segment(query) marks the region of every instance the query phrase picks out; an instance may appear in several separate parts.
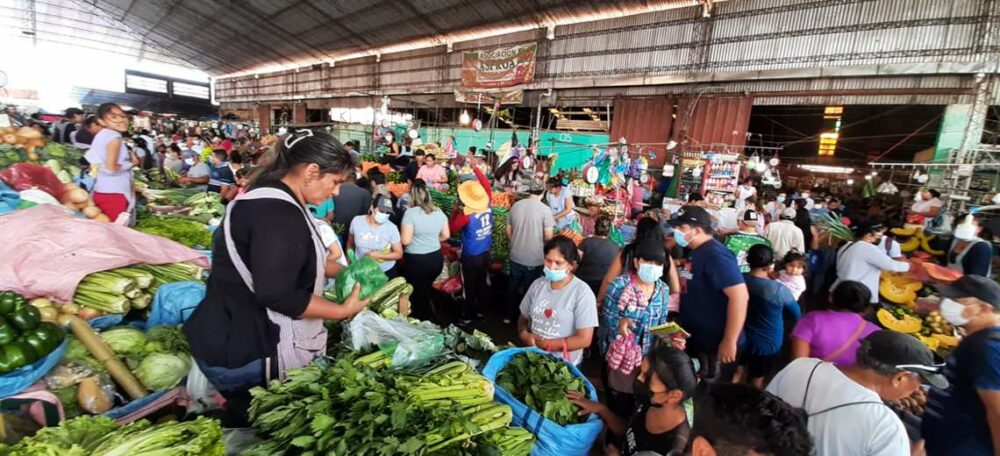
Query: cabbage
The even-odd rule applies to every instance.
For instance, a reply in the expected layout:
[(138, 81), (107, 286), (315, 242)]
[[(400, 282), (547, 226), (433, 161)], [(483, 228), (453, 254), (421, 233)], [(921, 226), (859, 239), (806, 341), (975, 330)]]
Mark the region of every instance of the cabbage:
[(143, 352), (147, 340), (145, 335), (142, 331), (129, 327), (117, 327), (99, 333), (100, 337), (105, 341), (116, 354), (131, 354)]
[(133, 372), (146, 388), (153, 391), (157, 391), (175, 387), (188, 373), (190, 369), (190, 356), (181, 356), (165, 353), (152, 353), (147, 355)]

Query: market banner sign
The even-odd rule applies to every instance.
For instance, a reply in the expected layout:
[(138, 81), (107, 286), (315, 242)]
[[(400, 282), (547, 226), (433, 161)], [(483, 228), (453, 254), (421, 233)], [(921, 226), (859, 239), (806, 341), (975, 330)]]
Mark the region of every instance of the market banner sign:
[(469, 88), (496, 88), (509, 87), (525, 83), (531, 82), (534, 77), (537, 43), (468, 52), (464, 52), (462, 70), (462, 86)]
[(493, 104), (498, 101), (502, 105), (518, 105), (523, 102), (524, 90), (481, 91), (466, 89), (454, 89), (455, 101), (461, 103), (484, 104)]

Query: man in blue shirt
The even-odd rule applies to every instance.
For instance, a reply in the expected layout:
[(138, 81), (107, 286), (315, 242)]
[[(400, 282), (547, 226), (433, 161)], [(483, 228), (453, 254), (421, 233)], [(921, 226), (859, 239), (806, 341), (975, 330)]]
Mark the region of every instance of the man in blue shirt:
[(492, 244), (493, 221), (491, 204), (492, 192), (488, 179), (477, 167), (472, 167), (477, 179), (464, 182), (459, 185), (458, 192), (460, 205), (456, 205), (450, 218), (449, 227), (452, 233), (461, 233), (462, 246), (461, 263), (464, 296), (466, 301), (458, 326), (469, 328), (476, 320), (483, 319), (483, 310), (488, 294), (487, 279), (490, 267), (490, 251)]
[(213, 152), (212, 160), (212, 164), (206, 189), (210, 192), (220, 193), (224, 200), (229, 200), (229, 191), (235, 184), (235, 176), (229, 164), (227, 151), (220, 149)]
[(746, 254), (746, 258), (750, 271), (744, 275), (749, 295), (749, 301), (745, 326), (746, 344), (740, 356), (740, 363), (743, 368), (743, 376), (758, 388), (763, 389), (765, 378), (774, 370), (776, 358), (780, 353), (784, 337), (785, 315), (791, 324), (799, 319), (801, 312), (799, 305), (787, 287), (769, 276), (774, 264), (773, 250), (767, 245), (759, 244), (750, 247)]
[(674, 237), (680, 247), (690, 247), (688, 270), (681, 274), (687, 281), (687, 291), (681, 295), (679, 324), (692, 335), (687, 344), (688, 354), (700, 360), (702, 378), (731, 383), (735, 374), (738, 351), (743, 342), (742, 330), (746, 317), (748, 302), (748, 292), (735, 257), (729, 249), (712, 237), (712, 218), (705, 209), (697, 206), (683, 206), (670, 224), (675, 228)]
[(952, 325), (964, 327), (967, 335), (950, 355), (943, 371), (950, 385), (943, 389), (935, 388), (930, 393), (922, 423), (922, 431), (928, 455), (964, 456), (969, 455), (994, 455), (1000, 448), (1000, 284), (978, 275), (965, 275), (953, 284), (936, 286), (942, 298), (940, 313)]

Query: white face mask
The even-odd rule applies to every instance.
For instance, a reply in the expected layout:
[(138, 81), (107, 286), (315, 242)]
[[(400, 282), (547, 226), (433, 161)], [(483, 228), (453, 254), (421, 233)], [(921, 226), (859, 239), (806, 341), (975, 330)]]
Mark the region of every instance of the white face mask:
[(184, 160), (185, 164), (187, 164), (188, 166), (192, 166), (196, 163), (195, 162), (193, 158), (187, 158), (185, 159)]
[(960, 224), (955, 230), (953, 234), (956, 239), (963, 240), (973, 240), (976, 236), (976, 229), (974, 225), (968, 224)]
[(940, 303), (940, 313), (947, 322), (955, 326), (962, 326), (968, 324), (969, 320), (964, 317), (963, 314), (965, 306), (955, 301), (945, 297)]

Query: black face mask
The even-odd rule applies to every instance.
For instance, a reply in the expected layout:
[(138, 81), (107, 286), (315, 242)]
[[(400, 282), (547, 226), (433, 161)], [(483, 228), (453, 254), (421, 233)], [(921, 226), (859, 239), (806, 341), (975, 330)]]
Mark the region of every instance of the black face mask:
[(652, 397), (653, 395), (646, 383), (642, 382), (637, 378), (633, 381), (633, 395), (638, 402), (649, 405), (649, 406), (658, 408), (665, 406), (663, 404), (652, 403)]

